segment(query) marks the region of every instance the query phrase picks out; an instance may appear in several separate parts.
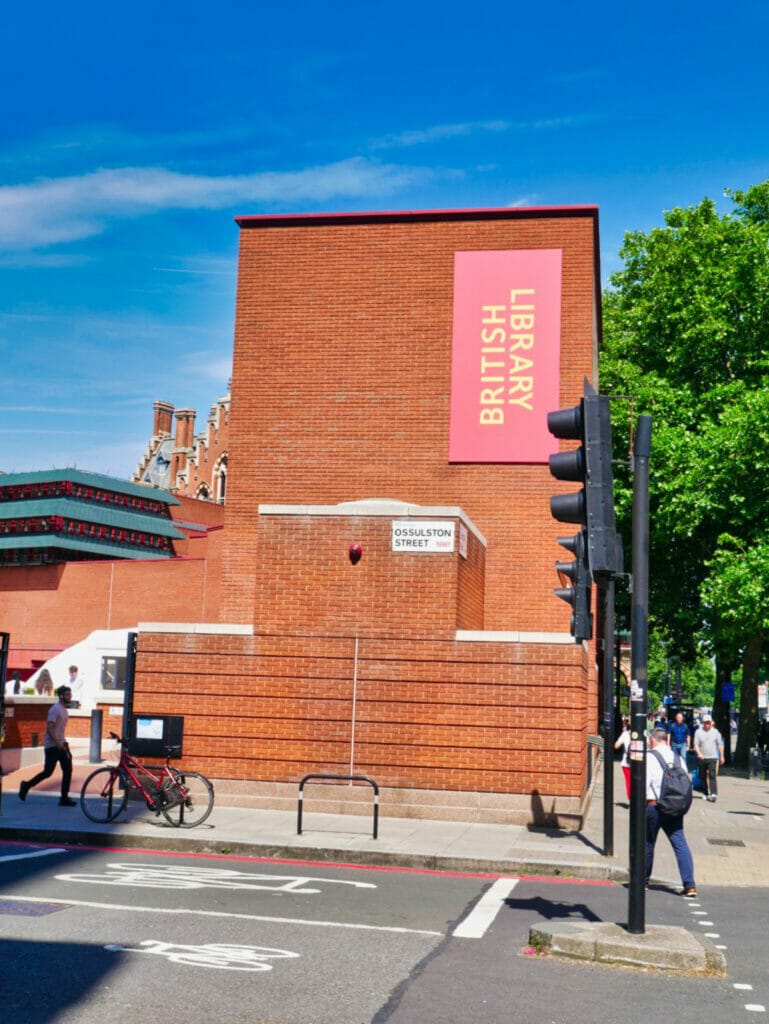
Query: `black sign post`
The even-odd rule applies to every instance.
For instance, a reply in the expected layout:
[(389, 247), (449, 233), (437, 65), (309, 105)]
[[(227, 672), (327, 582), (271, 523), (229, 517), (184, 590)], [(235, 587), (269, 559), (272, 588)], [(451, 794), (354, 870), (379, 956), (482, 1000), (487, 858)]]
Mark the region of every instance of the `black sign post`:
[(651, 416), (639, 416), (634, 448), (634, 459), (632, 564), (630, 720), (631, 742), (629, 752), (631, 775), (631, 791), (630, 806), (628, 931), (640, 935), (645, 932), (646, 769), (645, 761), (646, 747), (648, 665), (648, 558), (649, 536), (649, 463), (652, 421)]

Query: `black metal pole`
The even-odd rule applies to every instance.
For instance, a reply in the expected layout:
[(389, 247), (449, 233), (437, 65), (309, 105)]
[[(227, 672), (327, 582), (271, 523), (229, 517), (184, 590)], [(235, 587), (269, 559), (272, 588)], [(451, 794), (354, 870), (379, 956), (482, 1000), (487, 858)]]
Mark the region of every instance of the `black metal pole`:
[(126, 657), (126, 668), (124, 686), (124, 702), (122, 724), (122, 734), (124, 739), (129, 740), (131, 732), (131, 726), (133, 715), (134, 687), (138, 634), (130, 631), (127, 636)]
[(614, 745), (614, 710), (613, 705), (614, 689), (612, 685), (614, 644), (615, 586), (614, 581), (610, 581), (598, 590), (603, 600), (602, 629), (603, 718), (604, 766), (603, 844), (605, 856), (614, 856), (614, 820), (613, 816), (614, 800)]
[(637, 934), (645, 932), (645, 886), (646, 786), (646, 769), (645, 762), (648, 695), (648, 565), (649, 531), (649, 461), (651, 442), (652, 420), (650, 416), (639, 416), (634, 448), (633, 523), (632, 549), (631, 688), (630, 700), (631, 744), (629, 753), (631, 773), (631, 793), (630, 806), (628, 931)]
[[(3, 631), (0, 635), (0, 747), (1, 749), (4, 741), (5, 727), (5, 691), (10, 634)], [(0, 765), (0, 814), (2, 814), (2, 765)]]
[(615, 628), (615, 634), (614, 638), (615, 648), (615, 664), (614, 669), (615, 677), (615, 700), (616, 704), (615, 719), (615, 740), (620, 735), (622, 723), (621, 703), (622, 691), (621, 652), (621, 639)]

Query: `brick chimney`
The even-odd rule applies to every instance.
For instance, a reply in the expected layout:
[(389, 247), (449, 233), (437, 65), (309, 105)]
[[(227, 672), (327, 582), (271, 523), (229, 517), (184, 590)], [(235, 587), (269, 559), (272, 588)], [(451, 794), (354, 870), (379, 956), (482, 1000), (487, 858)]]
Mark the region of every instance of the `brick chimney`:
[(176, 433), (172, 455), (171, 472), (171, 487), (176, 486), (177, 476), (180, 472), (186, 472), (188, 458), (192, 451), (192, 447), (196, 414), (195, 409), (178, 409), (174, 414), (176, 421)]
[(171, 433), (172, 419), (174, 411), (174, 406), (169, 403), (158, 400), (154, 404), (153, 437), (163, 436), (170, 437)]

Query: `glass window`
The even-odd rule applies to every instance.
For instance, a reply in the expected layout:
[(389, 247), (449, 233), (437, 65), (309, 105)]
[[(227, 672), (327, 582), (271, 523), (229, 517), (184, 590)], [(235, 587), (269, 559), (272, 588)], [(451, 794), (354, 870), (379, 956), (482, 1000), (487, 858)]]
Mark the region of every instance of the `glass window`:
[(103, 657), (101, 660), (101, 665), (100, 686), (102, 690), (123, 690), (125, 686), (126, 662), (126, 657)]

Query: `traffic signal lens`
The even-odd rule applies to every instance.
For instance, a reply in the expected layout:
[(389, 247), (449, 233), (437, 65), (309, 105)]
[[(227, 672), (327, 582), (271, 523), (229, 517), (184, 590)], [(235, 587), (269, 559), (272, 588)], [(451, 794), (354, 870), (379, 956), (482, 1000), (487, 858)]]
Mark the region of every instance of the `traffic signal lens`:
[(561, 522), (579, 524), (584, 523), (586, 518), (585, 507), (585, 495), (583, 490), (573, 493), (551, 496), (550, 500), (551, 516)]

